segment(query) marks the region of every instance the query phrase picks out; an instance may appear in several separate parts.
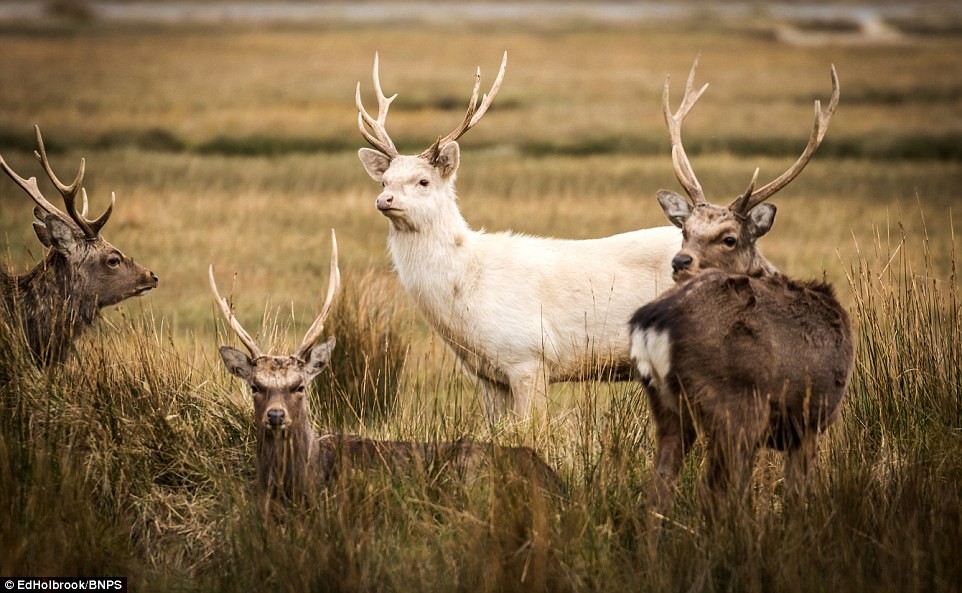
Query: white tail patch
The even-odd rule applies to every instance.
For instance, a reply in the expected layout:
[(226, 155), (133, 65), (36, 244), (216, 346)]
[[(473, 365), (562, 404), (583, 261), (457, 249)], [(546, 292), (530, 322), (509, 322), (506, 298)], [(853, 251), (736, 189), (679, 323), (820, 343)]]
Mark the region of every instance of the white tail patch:
[(670, 337), (667, 331), (659, 331), (654, 329), (646, 328), (633, 331), (631, 337), (631, 356), (641, 376), (652, 381), (656, 387), (663, 384), (671, 369)]

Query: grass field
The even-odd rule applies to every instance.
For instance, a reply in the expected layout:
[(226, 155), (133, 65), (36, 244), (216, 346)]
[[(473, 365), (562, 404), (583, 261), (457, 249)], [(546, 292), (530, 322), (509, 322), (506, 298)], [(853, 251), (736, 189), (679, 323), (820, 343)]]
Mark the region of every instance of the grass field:
[[(777, 43), (764, 23), (753, 21), (720, 27), (694, 17), (690, 22), (634, 27), (576, 27), (571, 24), (216, 27), (55, 23), (0, 27), (0, 153), (21, 175), (43, 175), (32, 156), (34, 124), (40, 124), (57, 171), (69, 178), (83, 156), (94, 211), (117, 192), (117, 207), (103, 235), (161, 278), (157, 291), (109, 312), (66, 367), (45, 375), (29, 367), (5, 325), (0, 338), (0, 575), (127, 575), (133, 590), (605, 591), (959, 591), (962, 573), (962, 330), (953, 222), (962, 178), (962, 38), (946, 34), (896, 46), (793, 47)], [(859, 334), (857, 368), (841, 421), (830, 430), (811, 492), (802, 506), (784, 504), (777, 456), (765, 457), (754, 479), (755, 505), (725, 524), (704, 523), (695, 490), (700, 454), (686, 467), (678, 505), (655, 543), (649, 538), (646, 494), (653, 448), (643, 395), (635, 384), (574, 384), (555, 387), (549, 427), (533, 435), (483, 423), (476, 388), (423, 323), (393, 277), (384, 245), (387, 225), (372, 204), (379, 189), (357, 162), (356, 83), (372, 105), (371, 63), (378, 50), (385, 93), (399, 93), (387, 125), (402, 150), (418, 151), (460, 122), (476, 65), (489, 83), (504, 49), (510, 53), (505, 84), (489, 115), (463, 139), (458, 186), (465, 218), (476, 228), (587, 238), (667, 223), (653, 196), (660, 187), (676, 188), (661, 111), (661, 87), (670, 73), (676, 101), (695, 52), (703, 52), (697, 81), (712, 83), (684, 127), (694, 166), (710, 197), (721, 203), (744, 189), (756, 165), (765, 181), (791, 165), (811, 132), (812, 100), (830, 95), (829, 64), (840, 73), (841, 103), (824, 144), (802, 176), (772, 201), (780, 207), (774, 230), (760, 244), (767, 257), (793, 277), (830, 279), (851, 309)], [(313, 386), (317, 425), (339, 426), (378, 438), (455, 438), (465, 433), (509, 443), (526, 438), (556, 467), (569, 488), (566, 497), (546, 498), (498, 489), (499, 475), (476, 487), (387, 475), (354, 476), (306, 508), (266, 517), (253, 486), (253, 433), (249, 400), (216, 358), (216, 346), (233, 341), (218, 323), (206, 282), (207, 265), (213, 261), (242, 321), (280, 351), (295, 346), (323, 301), (331, 228), (337, 228), (345, 288), (330, 326), (340, 345), (331, 370)], [(0, 180), (0, 232), (11, 266), (21, 272), (40, 259), (28, 198), (11, 182)]]

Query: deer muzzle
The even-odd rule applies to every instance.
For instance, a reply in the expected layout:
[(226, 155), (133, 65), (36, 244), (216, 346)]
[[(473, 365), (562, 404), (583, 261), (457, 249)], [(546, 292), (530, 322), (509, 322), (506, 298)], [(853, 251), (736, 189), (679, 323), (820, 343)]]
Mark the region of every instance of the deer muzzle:
[(673, 272), (672, 275), (673, 280), (677, 283), (683, 282), (695, 274), (699, 271), (699, 265), (695, 258), (691, 255), (682, 251), (675, 255), (671, 262)]
[(159, 283), (159, 278), (151, 270), (145, 270), (141, 276), (141, 280), (136, 287), (134, 292), (134, 296), (138, 296), (158, 287)]
[(285, 428), (287, 424), (286, 411), (280, 408), (272, 408), (267, 411), (266, 416), (266, 423), (268, 429), (275, 430), (279, 430)]
[(376, 206), (379, 211), (383, 212), (388, 211), (393, 209), (394, 195), (386, 193), (381, 193), (383, 194), (379, 195), (376, 201)]
[(671, 263), (673, 271), (676, 274), (682, 271), (687, 270), (691, 267), (693, 260), (693, 256), (683, 253), (678, 253), (673, 258)]

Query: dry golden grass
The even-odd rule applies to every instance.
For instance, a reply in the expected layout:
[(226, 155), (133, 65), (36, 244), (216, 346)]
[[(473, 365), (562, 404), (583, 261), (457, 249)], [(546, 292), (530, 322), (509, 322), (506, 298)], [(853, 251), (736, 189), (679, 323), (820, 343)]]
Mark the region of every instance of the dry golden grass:
[[(670, 73), (676, 102), (694, 54), (703, 52), (698, 81), (712, 84), (685, 125), (695, 167), (709, 194), (721, 202), (742, 190), (756, 165), (768, 179), (788, 167), (810, 132), (812, 101), (830, 93), (828, 65), (835, 62), (841, 79), (842, 102), (821, 151), (800, 178), (773, 200), (780, 208), (774, 232), (761, 243), (766, 255), (789, 274), (842, 281), (862, 250), (901, 225), (908, 242), (929, 241), (933, 271), (948, 277), (952, 209), (962, 173), (959, 160), (843, 158), (845, 142), (856, 138), (859, 151), (916, 136), (962, 134), (959, 91), (962, 86), (962, 43), (950, 37), (903, 47), (798, 49), (779, 45), (755, 29), (689, 30), (685, 28), (535, 29), (511, 26), (445, 32), (434, 28), (243, 27), (227, 29), (203, 27), (119, 29), (91, 24), (0, 35), (5, 57), (0, 66), (0, 131), (11, 145), (2, 154), (23, 175), (41, 174), (25, 149), (32, 146), (31, 123), (41, 124), (61, 176), (70, 176), (82, 155), (88, 162), (87, 184), (96, 209), (116, 190), (119, 205), (104, 235), (160, 276), (160, 289), (123, 309), (149, 308), (183, 347), (212, 348), (213, 314), (204, 275), (211, 261), (222, 274), (239, 273), (234, 288), (239, 314), (249, 320), (294, 316), (295, 331), (311, 320), (322, 296), (328, 228), (337, 228), (346, 278), (367, 273), (391, 277), (384, 245), (387, 223), (372, 206), (379, 187), (365, 175), (353, 152), (361, 144), (352, 92), (360, 80), (366, 101), (373, 102), (370, 72), (374, 51), (380, 51), (384, 90), (400, 93), (388, 124), (398, 145), (418, 150), (459, 121), (476, 64), (489, 82), (503, 50), (509, 50), (508, 77), (491, 113), (465, 138), (458, 187), (465, 216), (473, 226), (563, 237), (593, 237), (666, 223), (653, 195), (659, 187), (675, 188), (659, 101), (664, 78)], [(0, 183), (0, 225), (16, 268), (23, 270), (39, 258), (26, 197), (11, 183)], [(384, 295), (400, 301), (421, 349), (438, 350), (402, 294)], [(760, 139), (761, 152), (739, 149), (737, 143)]]
[[(658, 29), (524, 31), (520, 26), (446, 32), (434, 28), (112, 29), (95, 23), (73, 29), (2, 35), (4, 58), (0, 66), (0, 133), (23, 149), (32, 145), (31, 124), (40, 123), (52, 148), (67, 148), (53, 159), (60, 170), (71, 171), (81, 155), (88, 159), (88, 185), (96, 203), (103, 204), (109, 191), (118, 192), (119, 207), (106, 236), (161, 275), (161, 289), (149, 299), (161, 314), (197, 320), (206, 297), (201, 271), (211, 257), (222, 267), (245, 261), (244, 291), (269, 287), (279, 304), (310, 292), (326, 227), (337, 227), (348, 263), (382, 265), (385, 222), (370, 205), (377, 191), (350, 152), (361, 144), (352, 94), (357, 80), (371, 102), (370, 68), (374, 50), (381, 53), (384, 89), (400, 95), (388, 124), (399, 145), (418, 149), (458, 122), (476, 64), (489, 81), (503, 49), (509, 51), (508, 75), (500, 97), (486, 120), (465, 138), (459, 188), (467, 219), (476, 226), (582, 238), (665, 222), (652, 197), (656, 188), (675, 187), (659, 105), (664, 76), (672, 74), (676, 98), (695, 52), (704, 52), (698, 79), (712, 84), (686, 125), (686, 140), (711, 148), (750, 138), (787, 144), (776, 159), (744, 154), (693, 155), (694, 164), (710, 194), (724, 199), (743, 189), (755, 165), (769, 178), (787, 166), (810, 132), (812, 99), (829, 95), (828, 64), (837, 64), (843, 97), (823, 150), (799, 180), (775, 200), (782, 207), (774, 234), (763, 243), (774, 260), (789, 272), (808, 276), (837, 266), (836, 248), (848, 263), (854, 236), (865, 245), (874, 228), (898, 219), (912, 225), (921, 204), (933, 241), (948, 235), (947, 214), (962, 176), (958, 161), (880, 161), (835, 156), (845, 140), (858, 139), (862, 148), (918, 137), (961, 134), (962, 43), (951, 38), (898, 48), (796, 49), (736, 31), (692, 32)], [(25, 198), (10, 182), (0, 184), (1, 225), (17, 263), (24, 248), (34, 248)], [(270, 151), (272, 141), (280, 154), (242, 158), (202, 152), (225, 137), (247, 150)], [(537, 153), (537, 146), (589, 151), (615, 147), (612, 153), (583, 158)], [(38, 172), (14, 146), (2, 152), (22, 173)], [(177, 142), (173, 153), (137, 149), (158, 137)], [(298, 151), (296, 141), (342, 147), (345, 151)], [(268, 290), (249, 293), (260, 304)]]
[[(936, 272), (948, 274), (951, 210), (962, 175), (959, 160), (881, 160), (839, 156), (838, 146), (855, 137), (863, 148), (900, 141), (905, 136), (959, 133), (960, 46), (951, 38), (899, 48), (794, 49), (739, 30), (696, 31), (655, 29), (529, 30), (509, 26), (445, 33), (434, 28), (114, 28), (95, 23), (68, 30), (55, 29), (0, 36), (5, 57), (0, 66), (0, 132), (14, 145), (2, 154), (22, 175), (43, 175), (24, 149), (32, 146), (31, 124), (40, 123), (63, 178), (73, 173), (81, 155), (88, 161), (87, 184), (96, 210), (116, 190), (119, 205), (104, 235), (161, 277), (160, 289), (123, 309), (149, 308), (171, 331), (176, 343), (211, 348), (212, 310), (204, 275), (210, 261), (224, 274), (235, 271), (238, 312), (253, 323), (267, 311), (295, 311), (295, 323), (310, 322), (322, 296), (328, 228), (337, 228), (346, 277), (371, 269), (387, 278), (391, 273), (384, 246), (387, 223), (372, 206), (379, 187), (365, 175), (353, 152), (361, 144), (352, 93), (359, 80), (366, 100), (373, 103), (370, 73), (374, 51), (380, 51), (384, 90), (400, 93), (388, 123), (398, 145), (418, 150), (459, 121), (476, 64), (489, 82), (503, 50), (509, 50), (508, 77), (491, 113), (465, 138), (458, 187), (465, 216), (474, 227), (581, 239), (666, 223), (653, 195), (659, 187), (675, 188), (659, 99), (665, 76), (671, 74), (676, 101), (693, 56), (703, 51), (698, 81), (712, 84), (686, 124), (686, 140), (705, 149), (692, 160), (709, 194), (721, 202), (742, 190), (755, 166), (769, 179), (790, 165), (810, 132), (812, 101), (830, 93), (828, 65), (835, 62), (841, 79), (842, 102), (820, 154), (796, 182), (772, 201), (781, 206), (774, 232), (761, 243), (766, 255), (789, 274), (838, 280), (876, 237), (901, 224), (909, 241), (923, 241), (923, 214)], [(11, 183), (0, 183), (0, 227), (18, 270), (39, 259), (26, 196)], [(781, 148), (776, 156), (714, 150), (753, 137)], [(417, 337), (431, 335), (408, 308)]]
[[(2, 490), (0, 575), (23, 570), (127, 575), (150, 590), (258, 589), (531, 590), (539, 580), (555, 590), (954, 590), (958, 544), (958, 311), (952, 224), (962, 165), (951, 139), (961, 137), (962, 41), (949, 36), (908, 46), (799, 49), (776, 44), (755, 25), (738, 29), (691, 27), (594, 28), (505, 26), (465, 27), (112, 27), (95, 23), (0, 31), (0, 153), (23, 175), (36, 175), (31, 124), (41, 124), (57, 170), (69, 178), (83, 155), (95, 211), (116, 191), (119, 203), (104, 236), (161, 276), (158, 291), (111, 312), (64, 373), (46, 377), (25, 368), (14, 348), (0, 348), (0, 477), (14, 486)], [(695, 52), (704, 52), (698, 80), (712, 83), (685, 127), (700, 180), (719, 202), (742, 191), (756, 165), (768, 179), (788, 167), (810, 132), (813, 99), (829, 95), (829, 63), (838, 66), (843, 99), (824, 146), (798, 180), (774, 200), (780, 207), (775, 229), (761, 244), (767, 256), (790, 275), (833, 279), (843, 299), (858, 307), (861, 355), (845, 416), (832, 433), (810, 508), (795, 514), (782, 508), (770, 461), (760, 471), (758, 513), (741, 523), (712, 530), (701, 524), (692, 488), (699, 456), (685, 472), (677, 518), (656, 550), (642, 546), (651, 440), (640, 390), (634, 384), (558, 386), (551, 429), (533, 440), (570, 485), (570, 497), (533, 513), (544, 523), (528, 526), (529, 511), (500, 507), (510, 503), (423, 483), (364, 478), (277, 529), (253, 501), (249, 404), (215, 357), (216, 346), (233, 338), (217, 331), (205, 270), (215, 262), (223, 293), (232, 292), (239, 316), (279, 350), (295, 344), (321, 304), (329, 254), (328, 228), (337, 228), (346, 294), (331, 323), (341, 343), (393, 333), (406, 357), (395, 406), (388, 417), (321, 410), (319, 422), (344, 421), (368, 436), (432, 438), (490, 434), (479, 415), (476, 392), (397, 288), (384, 247), (387, 224), (372, 205), (378, 189), (358, 164), (354, 86), (359, 79), (370, 103), (372, 54), (380, 50), (385, 91), (400, 94), (388, 125), (399, 145), (418, 150), (459, 122), (476, 64), (489, 82), (505, 49), (509, 51), (508, 77), (491, 113), (463, 141), (458, 187), (465, 216), (474, 227), (584, 238), (666, 223), (653, 195), (659, 187), (675, 187), (659, 100), (665, 75), (671, 74), (676, 101)], [(18, 271), (40, 259), (27, 199), (11, 182), (0, 179), (0, 234)], [(339, 374), (336, 389), (318, 386), (314, 397), (349, 397), (351, 377)], [(347, 325), (381, 307), (390, 314), (385, 327)], [(928, 138), (940, 141), (950, 156), (936, 159)], [(63, 516), (84, 518), (64, 527)]]

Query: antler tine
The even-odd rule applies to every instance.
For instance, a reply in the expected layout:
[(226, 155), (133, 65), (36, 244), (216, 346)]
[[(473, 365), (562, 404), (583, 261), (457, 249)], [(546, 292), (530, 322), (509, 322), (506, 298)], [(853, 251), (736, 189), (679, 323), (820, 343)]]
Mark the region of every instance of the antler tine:
[(681, 137), (681, 130), (682, 122), (695, 103), (708, 88), (708, 83), (704, 84), (698, 91), (694, 91), (694, 76), (700, 57), (700, 51), (696, 56), (692, 66), (686, 83), (685, 94), (677, 112), (672, 114), (669, 100), (670, 76), (666, 78), (663, 93), (663, 110), (672, 145), (672, 160), (676, 176), (690, 197), (694, 205), (707, 204), (704, 192), (694, 173), (688, 157), (684, 149)]
[[(39, 127), (35, 125), (38, 147), (35, 156), (40, 162), (50, 179), (62, 196), (70, 219), (74, 221), (87, 238), (93, 239), (97, 237), (100, 230), (111, 216), (116, 196), (112, 194), (111, 203), (102, 215), (93, 221), (86, 220), (87, 206), (87, 199), (85, 190), (81, 187), (85, 173), (85, 159), (81, 158), (81, 163), (74, 181), (68, 185), (63, 184), (55, 174), (47, 156)], [(78, 213), (76, 203), (78, 187), (81, 191), (83, 201), (82, 212)]]
[(74, 181), (68, 185), (61, 182), (53, 170), (47, 155), (39, 126), (35, 125), (35, 129), (37, 140), (38, 150), (34, 152), (35, 156), (41, 164), (50, 180), (62, 196), (66, 209), (66, 213), (88, 238), (93, 238), (97, 236), (87, 220), (77, 212), (76, 203), (77, 194), (85, 174), (85, 159), (81, 158), (81, 163)]
[(247, 331), (242, 326), (233, 314), (231, 308), (226, 299), (219, 294), (214, 277), (213, 266), (211, 263), (209, 269), (209, 282), (217, 303), (232, 329), (244, 344), (254, 359), (264, 356), (262, 352)]
[(356, 105), (358, 109), (358, 125), (363, 137), (375, 148), (386, 155), (392, 158), (399, 156), (399, 153), (385, 128), (386, 117), (391, 103), (397, 96), (397, 94), (387, 98), (383, 93), (379, 79), (379, 61), (378, 56), (376, 52), (374, 61), (373, 72), (374, 87), (377, 94), (378, 104), (378, 115), (376, 119), (371, 117), (363, 106), (360, 91), (360, 82), (358, 82), (356, 92)]
[(97, 236), (102, 228), (106, 223), (112, 213), (116, 199), (115, 192), (111, 192), (111, 199), (110, 203), (100, 217), (92, 221), (86, 220), (88, 208), (88, 201), (85, 188), (81, 188), (83, 205), (80, 217), (86, 221), (93, 233), (93, 236)]
[(306, 356), (319, 339), (323, 330), (325, 321), (329, 315), (334, 298), (340, 287), (340, 274), (338, 266), (338, 254), (336, 236), (333, 228), (331, 232), (332, 249), (328, 290), (325, 301), (321, 311), (310, 327), (295, 354), (297, 358), (304, 360)]
[(40, 209), (50, 214), (54, 214), (62, 217), (65, 216), (62, 212), (45, 199), (39, 189), (36, 177), (32, 177), (25, 179), (21, 177), (6, 163), (4, 159), (0, 155), (0, 168), (26, 192), (30, 196)]
[(753, 192), (747, 192), (734, 201), (730, 206), (732, 210), (742, 214), (746, 213), (759, 204), (782, 189), (797, 177), (805, 167), (822, 141), (827, 131), (829, 123), (838, 105), (840, 93), (837, 73), (834, 65), (831, 65), (831, 73), (833, 89), (831, 98), (827, 109), (822, 112), (820, 100), (815, 100), (815, 118), (812, 133), (806, 146), (801, 155), (792, 166), (776, 179)]
[(489, 92), (482, 96), (480, 106), (478, 102), (478, 94), (480, 90), (481, 80), (480, 66), (476, 72), (475, 83), (465, 116), (460, 125), (456, 127), (454, 131), (443, 137), (439, 137), (432, 146), (418, 156), (434, 161), (443, 146), (458, 139), (479, 122), (489, 108), (500, 89), (506, 69), (507, 53), (505, 50), (498, 74)]
[(756, 167), (752, 177), (748, 186), (744, 193), (737, 199), (743, 200), (752, 195), (761, 168)]

